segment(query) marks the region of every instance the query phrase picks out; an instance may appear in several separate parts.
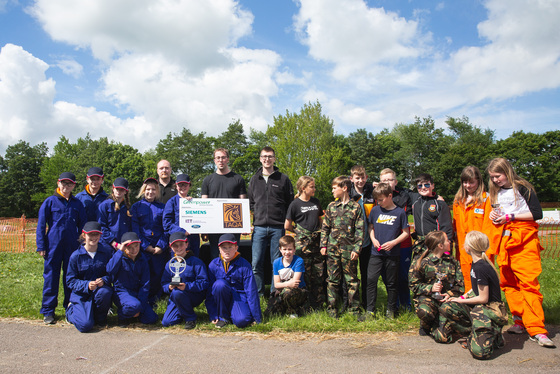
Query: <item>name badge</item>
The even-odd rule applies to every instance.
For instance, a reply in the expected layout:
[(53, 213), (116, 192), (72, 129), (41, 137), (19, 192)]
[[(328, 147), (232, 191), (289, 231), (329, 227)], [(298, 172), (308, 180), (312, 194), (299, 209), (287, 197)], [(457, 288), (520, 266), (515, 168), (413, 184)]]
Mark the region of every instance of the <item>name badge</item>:
[(483, 216), (484, 212), (484, 209), (482, 208), (475, 208), (474, 211), (475, 214), (482, 214)]

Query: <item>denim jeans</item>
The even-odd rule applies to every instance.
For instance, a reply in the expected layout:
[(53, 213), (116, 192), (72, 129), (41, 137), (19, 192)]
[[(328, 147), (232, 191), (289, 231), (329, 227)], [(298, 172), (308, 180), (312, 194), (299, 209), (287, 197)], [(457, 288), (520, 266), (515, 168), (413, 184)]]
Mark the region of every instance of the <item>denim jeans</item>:
[[(264, 267), (265, 251), (268, 245), (270, 245), (270, 253), (271, 263), (281, 256), (279, 249), (279, 239), (283, 236), (285, 232), (283, 228), (267, 226), (255, 226), (252, 235), (252, 267), (256, 282), (258, 291), (261, 297), (264, 293), (265, 288), (264, 273)], [(271, 293), (274, 292), (274, 283), (272, 279), (271, 288)]]

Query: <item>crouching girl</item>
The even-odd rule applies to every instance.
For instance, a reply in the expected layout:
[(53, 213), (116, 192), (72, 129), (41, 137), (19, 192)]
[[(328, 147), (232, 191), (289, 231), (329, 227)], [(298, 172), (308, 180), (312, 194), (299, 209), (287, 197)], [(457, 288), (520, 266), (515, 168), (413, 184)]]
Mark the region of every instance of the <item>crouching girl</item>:
[(106, 270), (106, 266), (112, 255), (112, 249), (99, 243), (101, 236), (101, 226), (98, 222), (90, 221), (85, 224), (80, 238), (82, 245), (70, 256), (67, 275), (67, 284), (71, 292), (69, 305), (66, 310), (66, 318), (68, 322), (73, 324), (80, 332), (90, 331), (94, 325), (103, 326), (107, 325), (107, 314), (110, 307), (113, 293)]
[(488, 237), (479, 231), (471, 231), (466, 235), (464, 245), (465, 252), (472, 257), (471, 277), (472, 289), (459, 297), (452, 298), (440, 308), (441, 313), (447, 320), (446, 324), (439, 327), (438, 332), (443, 342), (451, 342), (453, 335), (467, 336), (466, 347), (476, 359), (488, 359), (495, 348), (503, 347), (504, 343), (501, 327), (508, 323), (508, 318), (504, 303), (502, 302), (501, 297), (498, 272), (485, 253), (490, 245)]

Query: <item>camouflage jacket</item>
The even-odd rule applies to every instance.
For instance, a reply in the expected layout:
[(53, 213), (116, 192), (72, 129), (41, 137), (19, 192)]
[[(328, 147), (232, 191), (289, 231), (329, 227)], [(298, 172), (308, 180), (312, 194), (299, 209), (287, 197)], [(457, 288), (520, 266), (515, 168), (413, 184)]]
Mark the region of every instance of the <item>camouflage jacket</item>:
[(352, 247), (351, 250), (360, 254), (364, 232), (364, 223), (363, 212), (360, 204), (350, 199), (348, 203), (344, 204), (340, 201), (334, 201), (330, 203), (325, 211), (321, 232), (321, 248), (326, 247), (329, 252), (333, 250), (349, 250), (348, 246)]
[(440, 259), (432, 253), (428, 253), (422, 260), (418, 271), (412, 265), (409, 271), (409, 282), (410, 288), (413, 293), (415, 298), (419, 296), (432, 296), (432, 287), (437, 281), (436, 273), (443, 273), (447, 275), (442, 280), (443, 285), (442, 294), (447, 293), (451, 296), (459, 296), (463, 294), (464, 290), (464, 284), (463, 277), (459, 263), (449, 255), (443, 254)]

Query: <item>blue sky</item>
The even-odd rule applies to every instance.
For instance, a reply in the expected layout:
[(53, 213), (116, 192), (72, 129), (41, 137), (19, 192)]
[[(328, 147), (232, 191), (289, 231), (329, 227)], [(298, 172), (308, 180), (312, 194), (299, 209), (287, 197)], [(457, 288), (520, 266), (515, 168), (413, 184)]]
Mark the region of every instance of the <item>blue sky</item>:
[(166, 135), (184, 128), (217, 136), (231, 122), (239, 118), (247, 129), (265, 130), (276, 115), (299, 111), (305, 103), (319, 101), (325, 114), (333, 120), (338, 133), (348, 134), (362, 127), (374, 133), (398, 123), (412, 123), (415, 117), (432, 116), (441, 127), (447, 116), (468, 117), (474, 125), (495, 130), (498, 139), (520, 130), (539, 133), (560, 128), (560, 2), (553, 0), (421, 1), (389, 0), (370, 1), (358, 0), (208, 0), (201, 2), (182, 0), (34, 0), (0, 0), (0, 127), (0, 153), (20, 139), (36, 144), (45, 140), (51, 149), (62, 134), (72, 141), (89, 133), (95, 138), (105, 136), (145, 151)]

